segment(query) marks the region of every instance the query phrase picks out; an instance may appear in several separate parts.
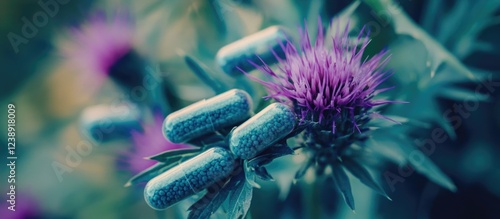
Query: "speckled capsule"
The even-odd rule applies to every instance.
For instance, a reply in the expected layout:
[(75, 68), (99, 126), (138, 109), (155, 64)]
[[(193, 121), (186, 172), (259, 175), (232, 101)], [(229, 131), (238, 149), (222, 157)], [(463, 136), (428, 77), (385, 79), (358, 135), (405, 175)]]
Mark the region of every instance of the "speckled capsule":
[(163, 124), (163, 134), (168, 140), (174, 143), (182, 143), (190, 140), (216, 131), (226, 127), (231, 127), (243, 121), (251, 116), (252, 112), (252, 101), (249, 95), (244, 91), (236, 89), (231, 90), (223, 93), (212, 98), (200, 101), (173, 113), (167, 116)]
[(237, 156), (243, 159), (250, 159), (256, 156), (260, 152), (264, 150), (291, 132), (294, 128), (296, 119), (292, 110), (286, 105), (279, 103), (273, 103), (235, 129), (230, 136), (230, 142), (229, 142), (231, 151)]
[(134, 130), (139, 131), (142, 129), (140, 124), (141, 116), (141, 112), (136, 105), (129, 103), (120, 103), (122, 104), (110, 105), (98, 105), (85, 108), (81, 114), (80, 121), (81, 130), (95, 141), (100, 142), (110, 141), (114, 139), (127, 138), (130, 136), (130, 132)]
[(219, 147), (214, 147), (182, 163), (163, 173), (149, 181), (145, 187), (144, 194), (147, 204), (151, 207), (157, 210), (163, 210), (184, 199), (199, 192), (231, 174), (236, 164), (235, 158), (229, 150)]
[(286, 40), (290, 38), (283, 28), (279, 26), (272, 26), (265, 29), (229, 44), (221, 48), (216, 55), (216, 64), (226, 73), (233, 76), (241, 74), (241, 72), (237, 67), (247, 72), (255, 68), (249, 61), (259, 64), (260, 62), (259, 57), (269, 64), (277, 62), (277, 60), (272, 52), (273, 50), (280, 58), (284, 58), (284, 52), (280, 44), (286, 45)]

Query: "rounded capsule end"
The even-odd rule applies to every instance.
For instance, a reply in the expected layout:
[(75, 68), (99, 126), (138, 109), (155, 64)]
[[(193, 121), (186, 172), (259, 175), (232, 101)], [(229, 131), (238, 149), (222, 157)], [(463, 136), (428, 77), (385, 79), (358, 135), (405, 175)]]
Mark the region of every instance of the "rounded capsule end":
[(240, 97), (240, 102), (245, 106), (244, 108), (245, 113), (246, 111), (246, 116), (250, 117), (253, 113), (253, 103), (252, 98), (246, 91), (237, 89), (233, 89), (234, 95)]
[(283, 53), (281, 44), (286, 42), (290, 38), (282, 26), (271, 26), (226, 45), (224, 47), (220, 48), (216, 55), (216, 63), (225, 73), (231, 76), (237, 76), (242, 75), (240, 69), (246, 72), (252, 71), (256, 67), (247, 61), (249, 60), (256, 63), (260, 61), (260, 57), (268, 63), (268, 64), (277, 62), (277, 60), (274, 56), (272, 50), (279, 54)]
[(212, 185), (230, 175), (236, 165), (236, 159), (229, 150), (219, 147), (215, 147), (209, 149), (202, 153), (176, 166), (157, 176), (148, 182), (144, 190), (144, 197), (147, 204), (154, 209), (159, 210), (163, 210), (196, 193)]
[(183, 143), (181, 139), (175, 134), (174, 129), (174, 128), (175, 118), (171, 118), (173, 117), (172, 114), (169, 114), (165, 119), (162, 126), (162, 131), (164, 138), (173, 143)]
[(149, 183), (148, 183), (145, 188), (144, 191), (144, 198), (147, 204), (152, 208), (156, 210), (162, 210), (166, 209), (166, 206), (164, 206), (157, 202), (156, 200), (161, 200), (161, 197), (156, 196), (154, 193), (154, 192), (151, 191)]

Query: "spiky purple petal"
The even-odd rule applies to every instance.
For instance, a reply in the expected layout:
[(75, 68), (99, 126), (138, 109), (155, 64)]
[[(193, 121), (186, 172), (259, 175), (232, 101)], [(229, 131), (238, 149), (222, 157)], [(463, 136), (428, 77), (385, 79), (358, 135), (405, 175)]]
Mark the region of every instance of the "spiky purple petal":
[[(331, 38), (325, 35), (320, 21), (316, 40), (312, 43), (306, 28), (300, 31), (300, 43), (298, 47), (289, 42), (284, 47), (286, 59), (279, 59), (278, 70), (274, 70), (264, 62), (258, 64), (252, 63), (271, 80), (266, 81), (249, 76), (265, 86), (269, 93), (266, 97), (293, 105), (297, 114), (303, 122), (312, 122), (331, 127), (335, 134), (337, 127), (344, 125), (345, 121), (350, 121), (352, 129), (358, 130), (357, 117), (366, 115), (373, 106), (397, 103), (397, 101), (373, 100), (374, 95), (391, 88), (378, 89), (379, 85), (392, 75), (384, 69), (390, 57), (385, 50), (371, 57), (364, 58), (363, 54), (370, 41), (365, 30), (363, 28), (355, 39), (349, 37), (349, 24), (343, 27), (336, 23), (334, 27), (336, 31)], [(326, 46), (325, 40), (332, 40), (331, 46)]]

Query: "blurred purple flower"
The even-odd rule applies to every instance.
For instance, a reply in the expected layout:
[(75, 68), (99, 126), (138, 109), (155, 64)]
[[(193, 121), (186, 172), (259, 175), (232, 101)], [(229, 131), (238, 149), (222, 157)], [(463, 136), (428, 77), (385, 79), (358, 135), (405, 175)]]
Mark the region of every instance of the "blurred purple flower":
[[(369, 110), (373, 107), (386, 104), (397, 103), (397, 101), (379, 100), (372, 100), (375, 95), (391, 88), (378, 89), (378, 86), (392, 75), (382, 69), (390, 59), (385, 50), (369, 58), (364, 58), (363, 54), (370, 41), (363, 27), (356, 39), (348, 36), (349, 28), (348, 23), (344, 28), (337, 25), (330, 24), (330, 30), (334, 25), (335, 31), (332, 38), (324, 35), (323, 26), (320, 20), (316, 42), (311, 43), (307, 28), (301, 31), (300, 49), (295, 47), (289, 40), (286, 45), (282, 45), (286, 58), (282, 59), (275, 55), (279, 62), (277, 71), (273, 70), (262, 60), (262, 66), (252, 63), (258, 69), (271, 78), (268, 82), (252, 76), (249, 76), (265, 86), (270, 94), (266, 97), (293, 105), (296, 113), (302, 122), (311, 122), (319, 124), (323, 130), (330, 129), (334, 134), (339, 127), (349, 127), (349, 131), (344, 128), (344, 132), (360, 131), (359, 124), (366, 120), (366, 116), (372, 114)], [(326, 40), (332, 40), (331, 46), (325, 45)], [(382, 116), (376, 114), (377, 118)]]
[(148, 168), (158, 162), (145, 159), (144, 158), (169, 150), (191, 148), (191, 146), (184, 144), (178, 144), (172, 143), (167, 140), (163, 137), (162, 130), (162, 126), (164, 118), (161, 113), (157, 112), (158, 113), (154, 113), (153, 123), (143, 125), (143, 132), (135, 131), (135, 130), (131, 132), (134, 147), (132, 152), (128, 153), (128, 161), (129, 169), (134, 173), (138, 173)]
[(15, 211), (9, 210), (9, 207), (12, 205), (7, 201), (3, 201), (3, 204), (0, 205), (1, 209), (0, 210), (0, 214), (3, 218), (16, 219), (33, 218), (37, 218), (42, 216), (36, 200), (31, 196), (26, 193), (17, 193), (15, 199)]
[(129, 13), (124, 10), (120, 10), (108, 16), (105, 12), (99, 11), (89, 18), (87, 22), (82, 24), (77, 28), (70, 29), (69, 35), (70, 39), (62, 42), (60, 48), (62, 55), (81, 71), (91, 74), (97, 78), (97, 83), (101, 83), (111, 73), (111, 68), (121, 59), (132, 51), (133, 45), (133, 35), (134, 27), (133, 20)]

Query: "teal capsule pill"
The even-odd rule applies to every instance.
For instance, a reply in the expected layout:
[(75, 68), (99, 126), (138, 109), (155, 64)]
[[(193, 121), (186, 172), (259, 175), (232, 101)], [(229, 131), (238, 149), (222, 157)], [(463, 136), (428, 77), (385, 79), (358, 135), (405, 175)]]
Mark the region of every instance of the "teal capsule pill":
[(235, 126), (250, 117), (252, 113), (252, 101), (250, 97), (244, 90), (233, 89), (208, 99), (200, 101), (173, 113), (166, 117), (163, 124), (163, 134), (168, 140), (174, 143), (182, 143), (207, 134), (214, 132), (223, 128)]
[(239, 126), (232, 132), (229, 142), (231, 151), (240, 158), (245, 159), (251, 159), (277, 141), (281, 139), (291, 132), (294, 128), (296, 119), (292, 110), (286, 105), (279, 103), (273, 103)]
[(281, 58), (285, 57), (282, 45), (286, 45), (287, 39), (291, 39), (290, 38), (284, 29), (279, 26), (272, 26), (267, 28), (224, 46), (216, 53), (216, 63), (225, 73), (233, 76), (242, 74), (239, 69), (248, 72), (255, 68), (249, 61), (260, 64), (259, 58), (269, 64), (277, 62), (279, 60), (274, 56), (276, 55)]
[(122, 104), (110, 105), (96, 105), (85, 108), (81, 114), (79, 123), (84, 135), (88, 136), (96, 142), (105, 142), (113, 140), (126, 138), (130, 137), (132, 131), (140, 131), (142, 130), (140, 122), (141, 120), (141, 113), (138, 107), (131, 103), (120, 103)]
[(144, 194), (145, 199), (148, 205), (154, 209), (159, 210), (163, 210), (184, 199), (195, 194), (212, 185), (218, 181), (230, 175), (236, 164), (235, 158), (229, 150), (219, 147), (214, 147), (172, 168), (149, 181), (145, 187)]

